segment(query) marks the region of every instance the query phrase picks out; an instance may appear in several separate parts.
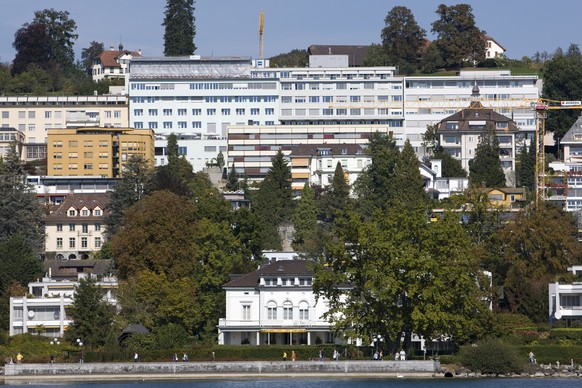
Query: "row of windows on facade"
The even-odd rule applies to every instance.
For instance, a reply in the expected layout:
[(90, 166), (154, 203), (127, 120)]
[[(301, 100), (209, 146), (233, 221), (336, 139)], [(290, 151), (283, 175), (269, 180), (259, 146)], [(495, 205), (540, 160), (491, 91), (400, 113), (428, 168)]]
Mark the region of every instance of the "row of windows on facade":
[[(89, 238), (87, 237), (81, 237), (80, 240), (80, 247), (81, 249), (85, 249), (89, 248), (88, 241), (89, 243)], [(94, 248), (101, 248), (102, 242), (102, 241), (101, 237), (94, 237)], [(76, 241), (77, 241), (75, 237), (70, 237), (69, 240), (69, 248), (72, 249), (76, 248)], [(58, 249), (62, 249), (63, 247), (63, 238), (59, 237), (57, 238), (56, 239), (56, 248)]]
[(133, 97), (130, 98), (131, 103), (156, 103), (160, 101), (167, 102), (173, 102), (188, 103), (186, 102), (199, 103), (203, 102), (210, 103), (232, 103), (230, 102), (239, 103), (266, 103), (271, 102), (276, 103), (278, 100), (278, 96), (274, 95), (268, 96), (195, 96), (180, 96), (176, 97), (172, 96), (163, 97), (155, 96)]
[[(278, 307), (275, 302), (269, 302), (267, 306), (267, 320), (278, 320), (278, 310), (282, 310), (284, 320), (294, 320), (294, 308), (291, 302), (285, 302), (282, 307)], [(298, 320), (309, 320), (309, 307), (307, 303), (302, 301), (298, 307)], [(247, 304), (242, 304), (242, 320), (251, 320), (251, 305)]]
[[(186, 116), (188, 113), (188, 109), (182, 108), (176, 110), (177, 116)], [(169, 108), (167, 109), (162, 109), (163, 116), (172, 116), (174, 111), (174, 110)], [(212, 108), (206, 109), (206, 114), (210, 116), (216, 115), (218, 109)], [(236, 108), (235, 111), (236, 115), (246, 115), (246, 108)], [(143, 116), (144, 112), (144, 109), (134, 109), (133, 112), (134, 116)], [(158, 109), (148, 109), (147, 112), (149, 116), (158, 116)], [(250, 108), (249, 110), (251, 115), (260, 115), (260, 108)], [(224, 108), (220, 110), (221, 115), (231, 115), (231, 108)], [(275, 109), (273, 108), (265, 108), (265, 115), (275, 115)], [(192, 115), (202, 115), (202, 109), (191, 109)]]
[[(18, 111), (18, 119), (36, 119), (36, 110), (29, 110), (27, 111)], [(63, 111), (50, 111), (46, 110), (48, 111), (44, 111), (44, 119), (62, 119), (62, 115)], [(82, 114), (86, 115), (91, 118), (99, 118), (99, 112), (73, 111), (66, 111), (66, 114)], [(113, 111), (109, 110), (105, 110), (104, 114), (106, 118), (120, 118), (122, 114), (122, 110), (117, 110)], [(1, 115), (2, 119), (10, 119), (10, 111), (2, 111)]]
[[(35, 307), (33, 308), (28, 308), (28, 312), (33, 311), (35, 314), (29, 314), (33, 317), (28, 316), (28, 320), (45, 321), (56, 320), (60, 319), (60, 307)], [(23, 320), (23, 307), (14, 307), (13, 310), (13, 314), (14, 320)], [(69, 312), (67, 308), (65, 308), (65, 315), (64, 319), (66, 320), (70, 319)]]
[[(107, 163), (101, 163), (97, 166), (99, 170), (108, 170), (109, 168), (109, 164)], [(91, 163), (86, 163), (84, 164), (83, 165), (83, 169), (86, 170), (93, 170), (95, 166)], [(75, 163), (72, 163), (68, 164), (68, 169), (71, 170), (77, 170), (79, 169), (79, 165)], [(53, 169), (56, 170), (62, 170), (63, 168), (63, 164), (59, 163), (55, 163), (54, 165), (53, 163)]]
[[(89, 233), (89, 224), (84, 222), (81, 226), (81, 233)], [(72, 223), (68, 223), (68, 230), (73, 233), (76, 229), (76, 224)], [(57, 232), (63, 232), (63, 224), (59, 222), (56, 226)], [(101, 223), (94, 223), (94, 231), (101, 231)], [(94, 209), (93, 213), (96, 216), (100, 216), (104, 213), (99, 209)], [(66, 214), (69, 216), (75, 216), (75, 210), (71, 210)], [(87, 211), (87, 214), (82, 214), (85, 216), (89, 216), (89, 211)]]

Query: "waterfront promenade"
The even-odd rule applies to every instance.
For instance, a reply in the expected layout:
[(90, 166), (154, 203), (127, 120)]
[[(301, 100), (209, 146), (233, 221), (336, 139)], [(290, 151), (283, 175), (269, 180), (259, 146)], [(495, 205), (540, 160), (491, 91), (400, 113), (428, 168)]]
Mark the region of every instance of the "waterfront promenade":
[(4, 368), (4, 377), (6, 381), (56, 380), (147, 380), (180, 379), (247, 378), (300, 377), (338, 377), (342, 376), (380, 378), (411, 377), (437, 377), (440, 366), (439, 361), (328, 361), (324, 362), (314, 361), (277, 361), (273, 362), (263, 361), (235, 362), (172, 362), (100, 363), (91, 363), (73, 364), (65, 363), (43, 364), (7, 364)]

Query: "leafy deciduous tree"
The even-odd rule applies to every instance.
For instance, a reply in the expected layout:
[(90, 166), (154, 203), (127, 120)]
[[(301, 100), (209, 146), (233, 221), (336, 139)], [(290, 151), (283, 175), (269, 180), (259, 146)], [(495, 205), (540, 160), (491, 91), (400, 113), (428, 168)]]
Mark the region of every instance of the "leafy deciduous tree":
[(34, 21), (45, 25), (50, 39), (50, 58), (56, 62), (60, 67), (62, 71), (71, 71), (74, 67), (74, 50), (73, 52), (74, 41), (78, 38), (78, 34), (74, 33), (77, 27), (75, 21), (69, 18), (69, 11), (57, 11), (53, 8), (35, 12), (35, 17)]
[(94, 60), (97, 57), (104, 51), (104, 46), (103, 42), (91, 41), (88, 48), (82, 48), (81, 57), (81, 65), (84, 70), (90, 75)]
[(14, 76), (22, 73), (26, 71), (30, 64), (36, 64), (45, 70), (51, 69), (54, 65), (51, 59), (51, 42), (45, 24), (40, 22), (25, 23), (15, 34), (13, 46), (16, 50), (16, 54), (12, 64), (11, 73)]
[(438, 20), (432, 23), (432, 32), (438, 35), (434, 43), (438, 49), (444, 62), (446, 67), (460, 67), (466, 62), (477, 63), (483, 60), (485, 56), (486, 43), (483, 37), (483, 32), (476, 26), (472, 8), (469, 4), (459, 4), (448, 6), (442, 4), (437, 7), (436, 13), (440, 16)]
[(425, 30), (418, 26), (411, 10), (403, 6), (395, 6), (388, 14), (385, 19), (385, 26), (381, 33), (383, 47), (391, 64), (400, 66), (401, 70), (407, 67), (412, 69), (412, 71), (405, 74), (412, 74), (417, 66), (420, 50), (425, 40)]

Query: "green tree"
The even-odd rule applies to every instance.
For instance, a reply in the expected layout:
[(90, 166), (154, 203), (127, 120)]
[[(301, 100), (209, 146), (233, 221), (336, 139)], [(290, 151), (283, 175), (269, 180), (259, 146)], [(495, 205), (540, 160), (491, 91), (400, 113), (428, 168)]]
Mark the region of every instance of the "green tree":
[(485, 187), (493, 188), (505, 187), (506, 185), (504, 173), (499, 156), (500, 152), (499, 142), (495, 133), (495, 129), (492, 125), (488, 125), (482, 132), (479, 138), (479, 142), (475, 151), (475, 157), (469, 161), (469, 178), (472, 185), (477, 186), (485, 185)]
[(125, 211), (122, 226), (111, 240), (111, 248), (120, 280), (126, 279), (145, 269), (158, 273), (164, 273), (171, 280), (193, 273), (195, 252), (192, 240), (197, 219), (194, 205), (188, 199), (166, 191), (157, 191), (145, 197)]
[(242, 207), (233, 213), (232, 224), (232, 230), (234, 235), (242, 245), (242, 254), (246, 261), (251, 262), (261, 260), (263, 247), (262, 236), (262, 226), (257, 214), (253, 212), (247, 207)]
[(389, 66), (394, 64), (389, 57), (388, 57), (384, 48), (381, 44), (371, 44), (368, 48), (366, 55), (362, 62), (362, 66), (368, 67)]
[(423, 73), (430, 74), (434, 73), (440, 69), (446, 67), (440, 51), (435, 42), (431, 42), (426, 50), (423, 55), (421, 61), (422, 62), (421, 69)]
[(305, 67), (309, 65), (309, 55), (306, 50), (294, 49), (287, 53), (283, 53), (270, 58), (270, 67)]
[(115, 307), (111, 305), (104, 299), (106, 292), (97, 285), (96, 279), (90, 277), (85, 279), (81, 279), (78, 286), (75, 289), (75, 294), (72, 307), (69, 311), (70, 317), (73, 321), (70, 325), (66, 333), (66, 338), (73, 343), (77, 339), (81, 339), (88, 348), (102, 347), (111, 336), (112, 330), (112, 325), (115, 314)]
[(420, 173), (420, 164), (412, 146), (407, 138), (403, 149), (399, 156), (399, 160), (394, 171), (395, 200), (407, 205), (408, 206), (424, 208), (427, 205), (428, 197), (424, 188), (424, 183)]
[(442, 177), (466, 177), (468, 172), (463, 168), (460, 161), (456, 159), (441, 147), (439, 147), (435, 152), (433, 156), (434, 159), (438, 159), (442, 161)]
[(115, 186), (110, 198), (109, 204), (107, 206), (108, 211), (105, 220), (107, 227), (107, 233), (110, 239), (116, 233), (119, 228), (124, 215), (125, 210), (146, 196), (149, 188), (152, 175), (152, 170), (148, 162), (141, 156), (137, 155), (133, 155), (124, 166), (123, 177)]
[(277, 154), (272, 158), (272, 164), (255, 197), (253, 207), (261, 222), (263, 234), (262, 239), (265, 249), (280, 249), (281, 243), (279, 236), (278, 229), (280, 225), (290, 220), (293, 205), (291, 185), (291, 172), (283, 153), (280, 149)]
[(336, 166), (330, 187), (327, 187), (320, 197), (320, 212), (324, 221), (330, 224), (334, 222), (337, 212), (344, 210), (350, 205), (350, 187), (347, 181), (342, 167), (339, 161)]
[(165, 28), (164, 37), (164, 56), (184, 56), (193, 55), (196, 50), (196, 46), (194, 43), (194, 38), (196, 33), (194, 11), (194, 0), (167, 0), (164, 21), (162, 24)]
[(69, 12), (65, 11), (57, 11), (51, 8), (40, 11), (36, 11), (34, 21), (45, 25), (50, 39), (50, 59), (54, 60), (59, 66), (62, 71), (71, 71), (74, 67), (74, 41), (78, 38), (78, 34), (74, 33), (77, 27), (75, 21), (69, 18)]
[(12, 76), (20, 74), (26, 71), (30, 64), (36, 64), (45, 70), (51, 69), (54, 65), (51, 59), (51, 43), (45, 23), (36, 22), (24, 24), (15, 34), (13, 46), (16, 51), (16, 54), (12, 64), (11, 71)]
[(534, 191), (535, 181), (535, 166), (536, 162), (535, 147), (535, 142), (532, 141), (529, 148), (524, 144), (521, 148), (516, 161), (516, 171), (517, 187), (525, 187), (530, 193)]
[(400, 157), (400, 153), (395, 141), (391, 135), (382, 134), (377, 132), (372, 135), (369, 141), (366, 152), (371, 158), (371, 162), (360, 175), (357, 180), (354, 188), (358, 198), (357, 206), (363, 214), (370, 215), (375, 208), (384, 208), (395, 199), (395, 187), (394, 183), (395, 175), (395, 169)]
[(539, 323), (547, 322), (548, 312), (547, 284), (559, 280), (566, 275), (567, 267), (580, 263), (582, 250), (577, 238), (577, 230), (572, 215), (550, 205), (537, 207), (537, 209), (525, 208), (521, 211), (495, 235), (488, 247), (488, 259), (485, 263), (487, 269), (493, 272), (495, 285), (503, 286), (507, 308), (513, 313), (520, 313)]
[[(565, 53), (560, 49), (556, 50), (552, 58), (544, 63), (542, 70), (542, 74), (544, 82), (543, 97), (545, 98), (559, 101), (564, 100), (580, 100), (582, 95), (582, 61), (578, 45), (572, 44)], [(562, 110), (554, 111), (546, 118), (546, 131), (553, 131), (555, 139), (561, 139), (574, 123), (579, 114), (579, 110)]]
[(395, 6), (388, 14), (385, 19), (385, 26), (381, 32), (382, 44), (390, 63), (401, 67), (401, 73), (403, 73), (402, 69), (407, 68), (412, 69), (412, 72), (405, 72), (405, 74), (412, 74), (417, 67), (420, 50), (424, 43), (426, 34), (425, 30), (419, 27), (411, 10), (403, 6)]
[(292, 219), (295, 231), (294, 233), (293, 246), (296, 251), (314, 251), (315, 247), (317, 244), (317, 231), (318, 227), (317, 220), (317, 205), (315, 201), (314, 193), (308, 182), (306, 182), (302, 191), (300, 200), (293, 213)]
[(44, 230), (41, 223), (43, 215), (41, 208), (31, 187), (26, 183), (25, 174), (16, 149), (16, 144), (12, 143), (9, 148), (6, 156), (0, 166), (0, 243), (9, 240), (12, 236), (20, 235), (28, 244), (34, 255), (40, 254), (44, 243)]
[(166, 190), (182, 196), (189, 196), (193, 193), (190, 185), (194, 179), (194, 175), (192, 165), (183, 157), (179, 157), (179, 149), (177, 136), (172, 132), (168, 137), (167, 141), (168, 161), (167, 165), (158, 166), (155, 170), (152, 181), (151, 191)]
[(99, 56), (104, 50), (104, 46), (103, 42), (91, 41), (88, 48), (82, 48), (81, 59), (81, 65), (83, 69), (87, 72), (91, 76), (93, 63), (95, 58)]
[(240, 189), (240, 185), (239, 181), (234, 162), (233, 162), (227, 176), (227, 181), (225, 186), (225, 190), (228, 191), (235, 191)]
[[(427, 224), (425, 211), (420, 208), (412, 209), (397, 203), (381, 212), (376, 212), (368, 222), (354, 213), (348, 214), (335, 231), (336, 241), (330, 245), (330, 253), (316, 264), (314, 292), (329, 299), (329, 311), (326, 316), (338, 329), (347, 333), (348, 337), (370, 339), (377, 335), (381, 335), (392, 353), (401, 346), (406, 350), (409, 346), (412, 333), (431, 339), (443, 335), (449, 335), (460, 343), (479, 334), (484, 320), (488, 317), (487, 306), (482, 299), (485, 295), (479, 284), (488, 284), (482, 280), (478, 264), (469, 253), (470, 244), (455, 215), (447, 214), (437, 222)], [(339, 285), (349, 283), (349, 287)]]
[(432, 32), (436, 34), (437, 38), (434, 43), (438, 49), (446, 67), (455, 68), (462, 67), (465, 62), (469, 62), (471, 65), (481, 62), (485, 57), (486, 43), (483, 37), (483, 32), (476, 25), (471, 5), (467, 4), (460, 4), (449, 6), (444, 4), (440, 4), (435, 12), (439, 15), (439, 19), (432, 23)]

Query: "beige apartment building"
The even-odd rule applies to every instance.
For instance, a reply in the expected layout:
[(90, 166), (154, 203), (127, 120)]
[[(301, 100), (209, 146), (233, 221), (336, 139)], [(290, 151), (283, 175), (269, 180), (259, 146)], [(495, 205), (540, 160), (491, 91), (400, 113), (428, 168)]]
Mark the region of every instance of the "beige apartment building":
[(154, 132), (150, 129), (112, 128), (93, 127), (95, 128), (52, 129), (48, 130), (48, 141), (47, 174), (51, 176), (97, 176), (111, 178), (122, 178), (123, 167), (132, 155), (140, 155), (150, 162), (153, 167), (154, 160)]
[(22, 159), (25, 160), (45, 159), (47, 150), (47, 138), (48, 130), (56, 128), (107, 127), (124, 128), (129, 126), (128, 109), (128, 97), (123, 95), (106, 95), (104, 96), (37, 96), (33, 97), (27, 96), (0, 96), (0, 127), (6, 128), (10, 127), (19, 130), (24, 136)]

